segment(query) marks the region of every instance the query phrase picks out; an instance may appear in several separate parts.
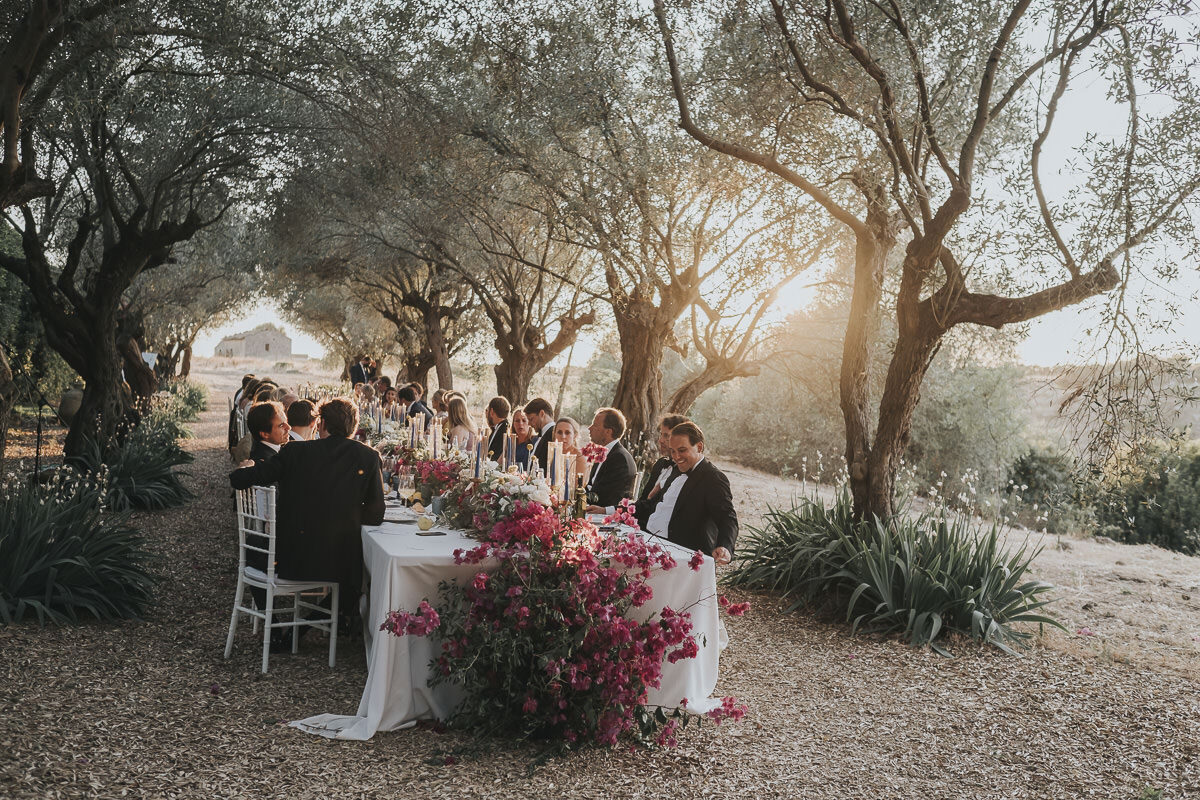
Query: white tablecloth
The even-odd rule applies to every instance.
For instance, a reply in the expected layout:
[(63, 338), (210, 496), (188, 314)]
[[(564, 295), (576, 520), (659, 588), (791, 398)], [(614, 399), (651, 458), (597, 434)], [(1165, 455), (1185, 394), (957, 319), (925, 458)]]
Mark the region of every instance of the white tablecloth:
[[(415, 610), (423, 598), (437, 606), (438, 583), (443, 580), (469, 581), (479, 570), (489, 570), (488, 565), (455, 565), (453, 550), (474, 548), (478, 543), (459, 531), (443, 529), (441, 536), (419, 536), (415, 525), (386, 523), (379, 527), (363, 527), (364, 560), (370, 579), (367, 645), (368, 677), (356, 716), (324, 714), (289, 723), (300, 730), (332, 738), (366, 740), (379, 731), (389, 731), (411, 726), (419, 719), (448, 718), (459, 701), (462, 691), (454, 685), (429, 686), (431, 661), (434, 657), (435, 643), (430, 637), (394, 636), (378, 631), (389, 610)], [(714, 561), (706, 557), (698, 573), (687, 566), (692, 552), (658, 538), (654, 541), (670, 549), (678, 565), (670, 571), (655, 571), (648, 582), (654, 593), (652, 600), (634, 612), (642, 620), (666, 607), (690, 611), (699, 651), (697, 657), (664, 664), (660, 688), (648, 691), (648, 704), (677, 708), (686, 697), (688, 710), (700, 714), (719, 705), (711, 697), (718, 675), (719, 653), (728, 640), (718, 612)]]

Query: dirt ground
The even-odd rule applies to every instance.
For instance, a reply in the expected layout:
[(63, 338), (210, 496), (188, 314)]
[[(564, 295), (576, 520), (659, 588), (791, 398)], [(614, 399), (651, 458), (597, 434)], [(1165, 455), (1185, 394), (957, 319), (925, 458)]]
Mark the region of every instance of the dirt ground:
[[(222, 659), (236, 561), (224, 439), (224, 397), (242, 370), (200, 367), (197, 375), (214, 387), (211, 408), (194, 427), (188, 483), (197, 497), (184, 507), (136, 517), (159, 558), (159, 601), (144, 620), (41, 629), (28, 624), (0, 628), (0, 798), (165, 797), (696, 798), (1115, 798), (1135, 800), (1151, 789), (1166, 798), (1200, 797), (1200, 689), (1195, 680), (1200, 657), (1193, 618), (1200, 561), (1160, 550), (1070, 538), (1061, 550), (1052, 538), (1036, 562), (1038, 576), (1059, 586), (1054, 610), (1070, 632), (1048, 634), (1020, 658), (954, 641), (950, 660), (882, 638), (850, 635), (844, 625), (803, 612), (787, 614), (767, 595), (730, 593), (754, 605), (747, 617), (726, 620), (732, 644), (723, 652), (717, 694), (736, 696), (750, 707), (743, 723), (688, 728), (676, 750), (586, 751), (540, 762), (536, 750), (425, 727), (379, 735), (369, 742), (332, 742), (280, 724), (317, 713), (353, 713), (366, 676), (362, 649), (341, 645), (336, 670), (325, 667), (325, 643), (311, 636), (298, 655), (273, 656), (268, 676), (258, 673), (258, 650), (247, 625), (229, 661)], [(743, 524), (753, 524), (767, 504), (787, 505), (799, 485), (727, 464)]]

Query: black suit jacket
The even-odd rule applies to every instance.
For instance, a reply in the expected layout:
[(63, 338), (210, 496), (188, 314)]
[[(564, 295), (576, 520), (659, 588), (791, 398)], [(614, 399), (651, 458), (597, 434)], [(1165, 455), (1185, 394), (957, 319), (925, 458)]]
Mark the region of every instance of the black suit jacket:
[(653, 488), (661, 474), (665, 471), (669, 471), (674, 465), (671, 459), (664, 457), (657, 460), (652, 467), (650, 472), (640, 489), (637, 504), (645, 503), (649, 493)]
[(359, 383), (367, 383), (368, 379), (364, 367), (359, 363), (355, 363), (350, 366), (349, 371), (349, 377), (352, 385)]
[(251, 447), (248, 457), (251, 460), (257, 465), (277, 455), (276, 451), (261, 440), (256, 438)]
[(619, 440), (609, 452), (605, 460), (594, 470), (591, 481), (588, 486), (588, 492), (596, 494), (596, 504), (602, 506), (616, 506), (622, 498), (632, 498), (632, 484), (636, 470), (634, 460), (630, 453)]
[(499, 461), (503, 454), (503, 449), (505, 440), (505, 436), (508, 432), (509, 424), (507, 419), (502, 419), (496, 426), (490, 437), (486, 446), (488, 458), (494, 461)]
[[(668, 525), (668, 540), (711, 555), (717, 547), (726, 547), (732, 554), (737, 539), (739, 528), (728, 479), (709, 459), (705, 458), (687, 473), (687, 479), (681, 488)], [(661, 493), (653, 499), (637, 505), (636, 514), (640, 527), (645, 528), (650, 516), (662, 498)]]
[(426, 422), (434, 416), (433, 412), (429, 408), (420, 398), (409, 405), (407, 412), (407, 416), (411, 418), (418, 414), (424, 414), (426, 418)]
[(337, 580), (348, 594), (342, 602), (356, 603), (362, 572), (361, 525), (379, 525), (385, 517), (380, 458), (375, 450), (359, 442), (343, 437), (329, 437), (307, 442), (294, 442), (263, 463), (231, 472), (229, 481), (235, 490), (278, 483), (276, 563), (279, 577), (300, 580)]
[(553, 439), (554, 426), (552, 423), (543, 436), (541, 434), (535, 441), (535, 445), (532, 456), (537, 458), (539, 468), (544, 471), (547, 465), (548, 451), (549, 444)]

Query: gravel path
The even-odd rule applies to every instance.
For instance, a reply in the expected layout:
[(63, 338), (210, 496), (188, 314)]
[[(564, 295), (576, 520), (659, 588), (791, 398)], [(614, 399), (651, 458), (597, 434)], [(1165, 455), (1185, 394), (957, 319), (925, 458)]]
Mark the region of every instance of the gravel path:
[[(89, 797), (238, 797), (625, 798), (629, 797), (1136, 798), (1148, 786), (1171, 798), (1200, 797), (1200, 687), (1177, 665), (1095, 657), (1088, 649), (1061, 647), (1054, 638), (1019, 659), (955, 642), (956, 659), (945, 659), (886, 640), (849, 636), (842, 625), (803, 614), (782, 615), (768, 596), (734, 595), (755, 605), (748, 617), (727, 620), (732, 645), (724, 652), (718, 692), (745, 700), (751, 710), (743, 723), (689, 728), (672, 751), (589, 751), (540, 763), (537, 750), (483, 742), (426, 727), (382, 735), (367, 743), (332, 742), (282, 726), (281, 721), (323, 712), (353, 713), (365, 679), (364, 655), (351, 644), (340, 650), (337, 670), (326, 668), (324, 643), (314, 638), (296, 655), (273, 656), (269, 676), (259, 676), (256, 646), (247, 626), (230, 661), (221, 659), (233, 585), (234, 541), (222, 412), (208, 412), (195, 428), (190, 482), (198, 498), (182, 509), (139, 516), (161, 557), (159, 603), (145, 621), (42, 630), (28, 624), (0, 630), (0, 798)], [(1077, 569), (1082, 593), (1112, 564), (1092, 565), (1090, 549), (1054, 553)]]

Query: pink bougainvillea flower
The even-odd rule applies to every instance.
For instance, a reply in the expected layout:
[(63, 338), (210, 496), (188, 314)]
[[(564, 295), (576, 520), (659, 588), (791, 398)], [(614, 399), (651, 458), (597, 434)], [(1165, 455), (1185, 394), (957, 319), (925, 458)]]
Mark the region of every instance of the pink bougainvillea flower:
[(694, 553), (689, 562), (689, 567), (694, 571), (699, 571), (704, 562), (704, 554), (698, 550), (694, 552)]

